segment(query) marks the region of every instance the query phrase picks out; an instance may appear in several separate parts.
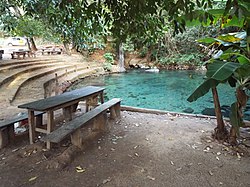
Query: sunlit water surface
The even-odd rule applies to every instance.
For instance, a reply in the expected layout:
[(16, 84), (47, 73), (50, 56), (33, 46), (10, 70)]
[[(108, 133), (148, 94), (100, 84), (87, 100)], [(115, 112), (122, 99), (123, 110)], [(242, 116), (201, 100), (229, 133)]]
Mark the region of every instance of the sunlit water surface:
[[(71, 89), (75, 89), (89, 85), (92, 85), (105, 87), (105, 99), (106, 101), (112, 98), (122, 98), (122, 104), (132, 106), (145, 108), (156, 109), (178, 112), (185, 112), (186, 109), (192, 109), (194, 114), (201, 114), (205, 108), (213, 108), (213, 101), (211, 92), (196, 101), (191, 103), (186, 100), (189, 96), (204, 80), (205, 73), (200, 71), (161, 71), (158, 73), (148, 72), (137, 70), (133, 70), (126, 73), (114, 74), (103, 76), (87, 78), (72, 86)], [(230, 88), (228, 85), (219, 85), (218, 89), (221, 105), (230, 106), (235, 101), (234, 88)]]

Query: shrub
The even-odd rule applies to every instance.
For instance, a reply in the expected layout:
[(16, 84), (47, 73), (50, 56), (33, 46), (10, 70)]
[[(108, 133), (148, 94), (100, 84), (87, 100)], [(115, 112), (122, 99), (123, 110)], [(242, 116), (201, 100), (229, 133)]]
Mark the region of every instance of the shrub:
[(106, 53), (102, 56), (104, 57), (106, 61), (104, 62), (112, 64), (114, 63), (114, 55), (111, 53)]

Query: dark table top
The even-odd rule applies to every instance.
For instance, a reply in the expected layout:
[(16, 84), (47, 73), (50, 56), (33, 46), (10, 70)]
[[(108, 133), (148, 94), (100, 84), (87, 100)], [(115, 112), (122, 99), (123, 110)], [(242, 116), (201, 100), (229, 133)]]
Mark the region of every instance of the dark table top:
[(92, 86), (88, 86), (86, 87), (85, 87), (68, 92), (62, 93), (64, 94), (54, 96), (44, 99), (39, 100), (32, 102), (24, 104), (18, 106), (18, 108), (22, 108), (29, 109), (36, 111), (45, 111), (59, 107), (61, 105), (66, 104), (70, 102), (82, 99), (89, 96), (103, 91), (106, 88)]

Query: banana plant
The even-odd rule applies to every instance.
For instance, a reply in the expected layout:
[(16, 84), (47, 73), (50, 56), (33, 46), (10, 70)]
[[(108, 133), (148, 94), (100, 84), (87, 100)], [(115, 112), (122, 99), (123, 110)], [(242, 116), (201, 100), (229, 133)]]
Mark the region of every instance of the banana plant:
[[(229, 138), (230, 143), (235, 144), (237, 143), (236, 139), (239, 134), (239, 128), (244, 126), (243, 117), (243, 110), (249, 98), (248, 93), (250, 89), (250, 60), (248, 57), (247, 43), (246, 40), (247, 37), (245, 32), (238, 33), (233, 33), (225, 35), (220, 36), (216, 38), (206, 38), (198, 41), (208, 43), (212, 46), (218, 46), (218, 50), (216, 54), (208, 61), (207, 66), (206, 80), (191, 94), (187, 100), (191, 103), (206, 94), (211, 88), (213, 96), (217, 121), (217, 126), (214, 134), (216, 139), (223, 140)], [(231, 105), (230, 122), (232, 126), (229, 137), (224, 124), (221, 113), (220, 104), (218, 95), (216, 87), (220, 84), (224, 84), (227, 83), (231, 86), (236, 88), (236, 96), (237, 100)]]

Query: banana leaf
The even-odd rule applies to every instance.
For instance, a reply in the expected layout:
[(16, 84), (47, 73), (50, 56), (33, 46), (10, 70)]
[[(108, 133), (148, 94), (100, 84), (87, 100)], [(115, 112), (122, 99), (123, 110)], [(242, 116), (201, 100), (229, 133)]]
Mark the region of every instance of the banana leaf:
[(241, 65), (237, 63), (229, 62), (223, 62), (217, 60), (210, 64), (208, 64), (208, 70), (206, 76), (207, 74), (208, 79), (204, 82), (189, 96), (187, 100), (190, 102), (196, 101), (199, 98), (203, 96), (207, 93), (208, 93), (211, 88), (215, 87), (220, 83), (224, 83), (229, 80), (233, 73), (237, 72), (236, 71)]
[(236, 71), (238, 80), (239, 79), (245, 79), (250, 78), (250, 64), (245, 64), (241, 65)]
[(217, 86), (220, 82), (214, 79), (210, 78), (205, 81), (197, 88), (196, 89), (188, 98), (187, 100), (190, 102), (196, 101), (199, 98), (203, 96), (207, 93), (208, 93), (210, 89)]
[(214, 61), (213, 63), (209, 64), (208, 65), (208, 69), (207, 74), (206, 72), (207, 77), (220, 81), (224, 81), (228, 79), (241, 65), (238, 63), (230, 62)]

